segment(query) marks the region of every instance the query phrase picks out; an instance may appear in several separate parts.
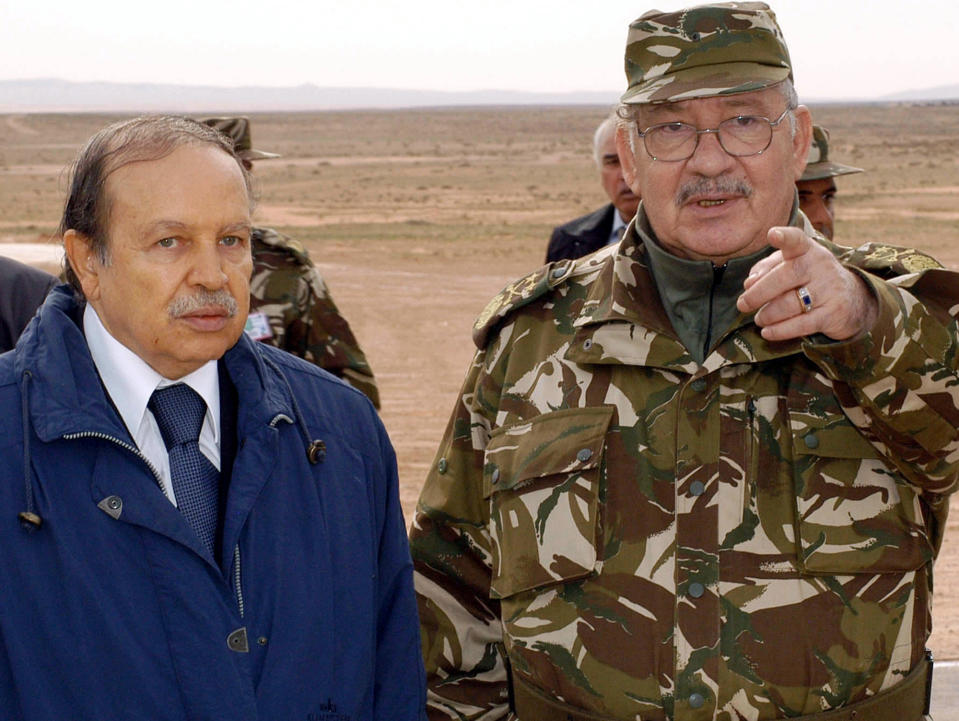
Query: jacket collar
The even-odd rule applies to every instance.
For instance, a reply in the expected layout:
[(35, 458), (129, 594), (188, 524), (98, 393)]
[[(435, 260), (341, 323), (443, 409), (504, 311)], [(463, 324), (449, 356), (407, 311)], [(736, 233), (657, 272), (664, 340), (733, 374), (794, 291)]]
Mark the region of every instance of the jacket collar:
[[(46, 442), (75, 433), (98, 433), (130, 441), (129, 434), (103, 388), (82, 332), (82, 304), (75, 299), (72, 289), (62, 284), (50, 292), (35, 322), (30, 325), (18, 343), (14, 362), (17, 378), (28, 372), (32, 378), (29, 387), (30, 421), (37, 435)], [(241, 413), (238, 423), (241, 429), (249, 423), (269, 424), (278, 415), (294, 418), (293, 402), (288, 386), (275, 368), (265, 362), (254, 341), (242, 333), (239, 341), (224, 355), (223, 362), (238, 394)]]
[[(585, 301), (572, 325), (578, 330), (565, 357), (579, 363), (642, 365), (674, 369), (694, 374), (702, 368), (705, 373), (733, 363), (752, 363), (795, 354), (801, 352), (801, 340), (771, 343), (762, 338), (751, 314), (740, 313), (723, 339), (700, 367), (677, 337), (651, 275), (647, 250), (637, 227), (637, 222), (649, 227), (641, 204), (638, 214), (630, 223), (616, 252), (605, 257), (590, 283)], [(796, 203), (789, 224), (803, 227), (806, 219), (798, 211)]]

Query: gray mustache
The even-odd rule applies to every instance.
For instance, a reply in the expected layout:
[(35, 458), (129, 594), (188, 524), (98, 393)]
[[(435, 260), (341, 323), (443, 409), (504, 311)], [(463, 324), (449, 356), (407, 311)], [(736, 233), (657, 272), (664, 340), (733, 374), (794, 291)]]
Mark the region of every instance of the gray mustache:
[(678, 206), (684, 205), (691, 198), (699, 195), (718, 194), (735, 194), (749, 197), (753, 192), (753, 188), (746, 181), (727, 178), (702, 178), (683, 184), (677, 192), (675, 201)]
[(198, 310), (212, 306), (224, 309), (228, 317), (234, 317), (238, 309), (237, 302), (229, 291), (222, 289), (215, 291), (209, 291), (201, 290), (191, 296), (178, 297), (170, 303), (167, 310), (170, 316), (177, 318), (190, 314)]

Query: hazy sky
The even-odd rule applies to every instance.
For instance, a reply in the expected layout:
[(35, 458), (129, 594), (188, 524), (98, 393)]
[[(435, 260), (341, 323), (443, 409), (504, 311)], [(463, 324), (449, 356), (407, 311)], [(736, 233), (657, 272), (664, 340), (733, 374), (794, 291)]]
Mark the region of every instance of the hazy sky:
[[(623, 90), (623, 53), (628, 23), (653, 6), (668, 11), (696, 2), (603, 0), (389, 0), (268, 0), (226, 3), (168, 0), (149, 2), (90, 0), (1, 0), (0, 5), (0, 79), (55, 77), (78, 81), (156, 82), (199, 85), (355, 86), (445, 90), (506, 89), (556, 91), (599, 90)], [(773, 3), (792, 55), (797, 87), (804, 98), (873, 98), (901, 90), (959, 83), (959, 4), (952, 0), (920, 0), (910, 3), (888, 0), (782, 0)]]

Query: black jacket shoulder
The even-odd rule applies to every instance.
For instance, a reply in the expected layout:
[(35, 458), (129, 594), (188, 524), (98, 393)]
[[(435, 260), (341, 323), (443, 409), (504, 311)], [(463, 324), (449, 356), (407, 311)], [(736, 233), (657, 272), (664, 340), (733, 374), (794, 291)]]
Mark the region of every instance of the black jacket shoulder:
[(0, 255), (0, 353), (12, 349), (23, 330), (43, 301), (48, 291), (58, 283), (57, 279), (48, 273)]
[(554, 228), (547, 249), (546, 262), (579, 258), (601, 248), (607, 243), (612, 229), (615, 209), (611, 203), (604, 207)]

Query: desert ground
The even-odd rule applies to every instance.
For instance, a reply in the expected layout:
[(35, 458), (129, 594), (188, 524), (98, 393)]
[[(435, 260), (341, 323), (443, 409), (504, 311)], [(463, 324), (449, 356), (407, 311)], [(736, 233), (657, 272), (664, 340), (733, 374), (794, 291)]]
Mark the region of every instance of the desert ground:
[[(260, 197), (256, 221), (296, 236), (307, 246), (368, 356), (381, 387), (383, 419), (396, 447), (403, 503), (408, 520), (473, 351), (470, 332), (473, 319), (505, 283), (540, 266), (551, 227), (605, 203), (590, 153), (592, 132), (607, 110), (596, 108), (493, 108), (257, 115), (252, 118), (254, 146), (284, 156), (255, 165)], [(832, 130), (833, 159), (867, 169), (867, 173), (839, 178), (837, 240), (852, 247), (871, 240), (922, 248), (950, 267), (959, 268), (959, 104), (947, 105), (826, 105), (812, 108), (815, 119)], [(0, 243), (52, 243), (66, 183), (65, 169), (84, 140), (114, 116), (52, 115), (0, 115)], [(936, 568), (935, 627), (931, 643), (937, 659), (959, 659), (959, 510), (954, 510)], [(48, 260), (37, 264), (55, 270)]]

